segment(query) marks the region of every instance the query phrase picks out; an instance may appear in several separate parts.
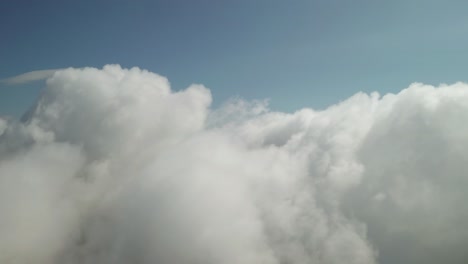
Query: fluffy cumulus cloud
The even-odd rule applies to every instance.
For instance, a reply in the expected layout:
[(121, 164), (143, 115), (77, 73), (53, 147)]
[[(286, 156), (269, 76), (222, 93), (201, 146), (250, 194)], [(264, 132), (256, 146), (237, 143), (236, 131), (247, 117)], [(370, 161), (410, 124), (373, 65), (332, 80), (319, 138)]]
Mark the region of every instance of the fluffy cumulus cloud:
[(45, 88), (34, 106), (19, 120), (0, 118), (0, 263), (21, 264), (135, 263), (224, 264), (288, 264), (319, 263), (323, 264), (466, 263), (468, 259), (465, 248), (468, 241), (468, 175), (468, 137), (466, 133), (468, 121), (468, 85), (462, 83), (438, 87), (415, 84), (397, 94), (358, 94), (325, 110), (302, 109), (294, 113), (271, 112), (265, 102), (230, 101), (218, 109), (211, 109), (211, 92), (201, 85), (193, 85), (182, 91), (172, 92), (167, 78), (138, 68), (124, 69), (116, 65), (107, 65), (103, 69), (87, 68), (58, 70), (47, 80)]

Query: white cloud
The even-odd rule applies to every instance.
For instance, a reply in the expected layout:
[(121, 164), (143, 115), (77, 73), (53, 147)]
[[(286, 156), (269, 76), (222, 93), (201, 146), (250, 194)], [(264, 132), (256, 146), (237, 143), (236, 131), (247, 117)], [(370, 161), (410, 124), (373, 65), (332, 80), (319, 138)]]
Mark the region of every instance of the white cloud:
[(27, 83), (35, 81), (44, 80), (52, 76), (53, 74), (62, 69), (49, 69), (47, 70), (41, 70), (33, 71), (25, 73), (15, 76), (1, 80), (0, 81), (1, 82), (5, 84), (12, 85), (24, 84)]
[(219, 109), (210, 110), (211, 96), (209, 90), (200, 85), (194, 85), (181, 92), (171, 92), (167, 78), (136, 68), (124, 69), (114, 64), (100, 69), (90, 68), (60, 70), (47, 80), (47, 85), (35, 108), (24, 121), (0, 121), (0, 216), (0, 256), (0, 263), (214, 263), (271, 264), (294, 263), (466, 263), (464, 247), (468, 241), (468, 209), (465, 204), (468, 179), (465, 175), (468, 140), (464, 132), (468, 123), (468, 85), (461, 83), (437, 88), (416, 83), (399, 93), (381, 96), (360, 93), (323, 111), (303, 109), (291, 114), (270, 111), (265, 102), (230, 101)]

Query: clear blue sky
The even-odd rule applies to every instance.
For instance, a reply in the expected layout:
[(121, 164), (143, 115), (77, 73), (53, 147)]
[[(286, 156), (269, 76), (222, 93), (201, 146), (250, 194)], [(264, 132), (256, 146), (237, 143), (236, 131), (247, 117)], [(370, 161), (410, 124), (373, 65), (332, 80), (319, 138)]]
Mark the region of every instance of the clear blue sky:
[[(323, 108), (346, 98), (359, 91), (396, 92), (416, 81), (434, 84), (468, 80), (468, 1), (356, 0), (285, 1), (281, 0), (170, 0), (161, 1), (77, 0), (0, 0), (0, 79), (35, 70), (88, 66), (101, 67), (106, 64), (117, 63), (125, 67), (138, 66), (168, 77), (174, 90), (182, 89), (193, 83), (202, 83), (212, 90), (216, 105), (235, 95), (248, 99), (270, 98), (273, 110), (291, 111), (304, 107)], [(39, 82), (21, 86), (0, 85), (0, 115), (20, 115), (36, 97), (42, 84)]]

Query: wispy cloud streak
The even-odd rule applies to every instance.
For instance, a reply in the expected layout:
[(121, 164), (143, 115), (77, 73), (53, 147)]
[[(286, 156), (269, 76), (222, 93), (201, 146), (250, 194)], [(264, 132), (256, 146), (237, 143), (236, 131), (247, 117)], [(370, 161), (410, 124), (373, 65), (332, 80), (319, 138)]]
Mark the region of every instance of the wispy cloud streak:
[(40, 70), (28, 72), (18, 75), (1, 80), (0, 81), (1, 83), (9, 85), (15, 85), (24, 84), (32, 82), (46, 79), (52, 76), (53, 74), (62, 69), (48, 69), (46, 70)]

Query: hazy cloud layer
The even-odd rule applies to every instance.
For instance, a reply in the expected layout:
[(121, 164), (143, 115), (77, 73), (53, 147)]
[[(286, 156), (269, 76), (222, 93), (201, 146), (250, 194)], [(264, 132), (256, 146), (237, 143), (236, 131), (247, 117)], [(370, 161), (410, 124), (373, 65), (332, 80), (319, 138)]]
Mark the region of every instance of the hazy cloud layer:
[(50, 77), (34, 108), (20, 121), (0, 119), (0, 263), (24, 264), (101, 263), (222, 264), (383, 263), (466, 263), (468, 259), (465, 247), (468, 242), (468, 178), (466, 174), (468, 163), (466, 127), (468, 123), (468, 85), (462, 83), (438, 87), (415, 84), (395, 95), (358, 94), (323, 111), (303, 109), (291, 114), (270, 111), (266, 102), (230, 101), (218, 109), (210, 109), (211, 99), (210, 91), (201, 85), (193, 85), (183, 91), (173, 93), (166, 78), (137, 68), (123, 69), (116, 65), (109, 65), (101, 69), (89, 68), (60, 70)]

